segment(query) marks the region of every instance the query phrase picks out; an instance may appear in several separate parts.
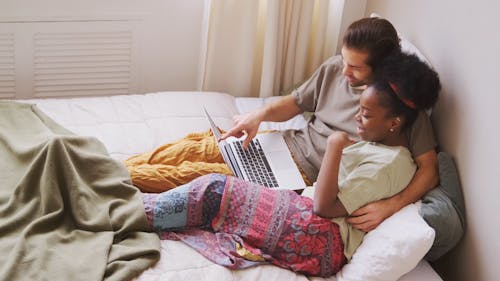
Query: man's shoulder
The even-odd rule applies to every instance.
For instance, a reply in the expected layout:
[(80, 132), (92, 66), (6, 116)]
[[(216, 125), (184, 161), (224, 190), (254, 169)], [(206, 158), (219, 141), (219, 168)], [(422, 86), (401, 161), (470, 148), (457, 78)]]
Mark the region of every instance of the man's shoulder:
[(330, 57), (323, 62), (323, 66), (333, 66), (338, 67), (338, 66), (342, 67), (343, 65), (343, 59), (341, 55), (335, 55)]
[(332, 81), (336, 80), (340, 78), (343, 79), (343, 59), (341, 55), (336, 55), (331, 57), (330, 57), (324, 61), (318, 70), (319, 70), (318, 74), (323, 76)]

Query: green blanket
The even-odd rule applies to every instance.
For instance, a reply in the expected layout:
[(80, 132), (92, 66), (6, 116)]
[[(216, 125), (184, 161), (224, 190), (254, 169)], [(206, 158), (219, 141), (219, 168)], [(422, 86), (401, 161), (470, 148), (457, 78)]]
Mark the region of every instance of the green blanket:
[(124, 166), (110, 158), (103, 145), (96, 138), (76, 136), (53, 121), (33, 105), (0, 100), (0, 280), (62, 280), (67, 281), (88, 280), (130, 280), (155, 263), (159, 258), (159, 240), (157, 235), (149, 232), (140, 194), (130, 183), (129, 175)]

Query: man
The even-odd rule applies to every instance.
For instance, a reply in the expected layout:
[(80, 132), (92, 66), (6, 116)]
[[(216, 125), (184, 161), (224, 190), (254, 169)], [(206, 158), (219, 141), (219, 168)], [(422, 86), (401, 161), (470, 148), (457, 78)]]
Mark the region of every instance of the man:
[[(240, 137), (246, 132), (245, 146), (255, 136), (262, 121), (285, 121), (306, 111), (312, 111), (313, 115), (304, 129), (284, 131), (283, 135), (300, 169), (310, 181), (315, 181), (325, 151), (327, 136), (336, 131), (346, 131), (351, 137), (356, 138), (356, 127), (354, 116), (358, 110), (359, 97), (363, 89), (373, 81), (377, 65), (387, 54), (400, 49), (398, 34), (391, 23), (386, 20), (378, 18), (364, 18), (351, 24), (346, 32), (343, 40), (342, 55), (333, 57), (325, 62), (310, 79), (290, 95), (253, 112), (244, 115), (234, 116), (235, 126), (223, 135), (222, 139), (232, 136)], [(438, 183), (437, 158), (435, 149), (436, 145), (430, 121), (422, 112), (408, 134), (410, 149), (418, 167), (416, 174), (407, 188), (390, 198), (369, 204), (355, 211), (347, 221), (360, 230), (367, 232), (373, 229), (385, 219), (403, 207), (418, 200)]]

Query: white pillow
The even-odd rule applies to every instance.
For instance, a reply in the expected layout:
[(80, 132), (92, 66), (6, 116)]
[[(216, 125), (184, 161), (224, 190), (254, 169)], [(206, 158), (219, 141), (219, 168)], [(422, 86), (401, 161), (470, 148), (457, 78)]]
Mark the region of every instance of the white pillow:
[(433, 244), (435, 233), (433, 229), (425, 222), (419, 214), (419, 204), (410, 204), (388, 218), (375, 229), (369, 232), (364, 238), (362, 243), (356, 251), (351, 259), (336, 276), (336, 281), (364, 281), (368, 280), (372, 281), (385, 280), (383, 281), (397, 280), (402, 276), (413, 269), (424, 256)]
[(401, 49), (404, 53), (413, 54), (415, 55), (430, 66), (432, 67), (432, 66), (429, 61), (418, 49), (415, 45), (414, 45), (408, 40), (403, 36), (400, 34), (399, 34)]
[[(406, 53), (410, 54), (414, 54), (422, 60), (428, 64), (431, 65), (429, 61), (419, 50), (419, 49), (403, 36), (402, 36), (400, 32), (398, 32), (398, 35), (400, 39), (401, 50)], [(371, 16), (369, 17), (375, 17), (382, 18), (381, 16), (375, 13), (373, 13), (369, 15)]]

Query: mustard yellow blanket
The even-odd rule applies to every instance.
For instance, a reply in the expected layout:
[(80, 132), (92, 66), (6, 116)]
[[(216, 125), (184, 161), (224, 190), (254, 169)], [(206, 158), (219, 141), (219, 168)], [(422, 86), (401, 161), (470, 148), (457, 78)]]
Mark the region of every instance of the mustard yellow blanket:
[(129, 175), (123, 165), (111, 159), (102, 144), (96, 138), (76, 136), (57, 124), (32, 105), (0, 100), (0, 280), (86, 280), (130, 280), (155, 263), (159, 258), (159, 240), (157, 235), (149, 232), (140, 194), (130, 183)]

